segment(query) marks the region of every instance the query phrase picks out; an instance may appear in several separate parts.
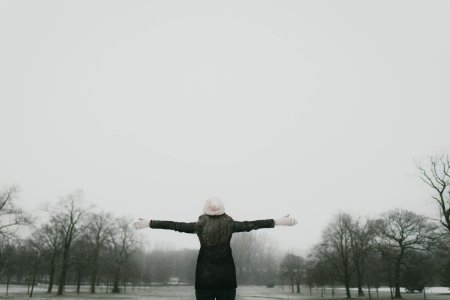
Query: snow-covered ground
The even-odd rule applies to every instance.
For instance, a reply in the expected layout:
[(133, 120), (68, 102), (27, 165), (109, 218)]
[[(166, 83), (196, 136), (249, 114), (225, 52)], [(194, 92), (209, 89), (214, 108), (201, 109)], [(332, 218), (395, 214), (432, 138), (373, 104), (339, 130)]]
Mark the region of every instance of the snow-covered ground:
[[(172, 299), (189, 300), (195, 300), (194, 288), (191, 286), (180, 286), (154, 287), (142, 288), (141, 290), (128, 288), (127, 293), (116, 295), (105, 293), (105, 289), (99, 289), (97, 294), (93, 295), (89, 294), (87, 287), (83, 287), (81, 295), (76, 295), (74, 286), (67, 286), (65, 297), (56, 297), (54, 293), (51, 295), (46, 295), (46, 286), (39, 286), (34, 288), (34, 299), (43, 300), (50, 299), (55, 300), (60, 299), (69, 300), (92, 299), (119, 299), (142, 300), (168, 300)], [(277, 287), (271, 288), (252, 286), (242, 286), (237, 289), (237, 295), (236, 300), (253, 300), (257, 299), (262, 300), (285, 299), (295, 300), (296, 299), (322, 299), (318, 290), (314, 289), (312, 297), (310, 297), (310, 291), (304, 287), (300, 295), (291, 293), (289, 287)], [(437, 287), (427, 289), (427, 300), (450, 300), (449, 288)], [(13, 286), (9, 287), (9, 295), (7, 299), (20, 300), (30, 299), (27, 295), (27, 286)], [(414, 294), (403, 293), (404, 299), (423, 299), (423, 294), (418, 293)], [(388, 299), (389, 295), (389, 289), (383, 288), (378, 290), (380, 298)], [(345, 297), (343, 289), (335, 289), (335, 298), (341, 298)], [(6, 290), (4, 285), (0, 285), (0, 299), (4, 299)], [(323, 299), (331, 299), (331, 291), (327, 290)], [(375, 291), (371, 291), (374, 300), (376, 299)], [(356, 298), (356, 292), (352, 291), (352, 292)]]

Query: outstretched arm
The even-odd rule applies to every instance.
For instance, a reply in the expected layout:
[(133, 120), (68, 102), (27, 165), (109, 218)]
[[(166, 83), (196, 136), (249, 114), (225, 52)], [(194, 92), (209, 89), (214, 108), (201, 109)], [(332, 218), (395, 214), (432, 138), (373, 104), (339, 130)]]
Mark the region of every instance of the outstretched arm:
[(244, 221), (234, 221), (233, 224), (233, 232), (247, 232), (253, 230), (264, 228), (273, 228), (275, 224), (273, 219), (267, 219), (265, 220)]
[(150, 227), (156, 229), (165, 229), (174, 230), (179, 232), (190, 233), (196, 233), (196, 227), (197, 222), (191, 222), (187, 223), (183, 222), (163, 221), (157, 220), (151, 220), (150, 223)]
[(196, 222), (185, 223), (185, 222), (162, 221), (160, 220), (147, 220), (141, 219), (137, 222), (133, 223), (133, 227), (137, 230), (150, 227), (150, 228), (157, 229), (165, 229), (172, 230), (180, 232), (189, 233), (196, 233)]
[(297, 220), (294, 218), (288, 215), (286, 216), (275, 219), (271, 219), (251, 221), (241, 221), (243, 222), (235, 221), (233, 223), (233, 232), (238, 232), (249, 231), (258, 229), (263, 228), (272, 228), (275, 226), (292, 226), (296, 224), (297, 224)]

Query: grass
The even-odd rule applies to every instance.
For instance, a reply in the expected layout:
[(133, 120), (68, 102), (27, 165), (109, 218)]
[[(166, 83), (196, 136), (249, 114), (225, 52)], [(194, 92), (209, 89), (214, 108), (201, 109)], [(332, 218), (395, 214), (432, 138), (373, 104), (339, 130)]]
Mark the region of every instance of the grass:
[[(42, 300), (72, 300), (91, 299), (95, 300), (102, 299), (123, 300), (127, 299), (136, 300), (169, 300), (173, 299), (186, 300), (195, 300), (195, 291), (193, 286), (144, 287), (141, 290), (128, 288), (126, 293), (118, 294), (105, 293), (105, 289), (99, 289), (96, 294), (90, 294), (87, 287), (83, 287), (80, 294), (75, 293), (74, 287), (68, 286), (66, 292), (63, 296), (56, 296), (56, 294), (46, 294), (46, 286), (37, 286), (34, 291), (33, 299)], [(236, 300), (296, 300), (300, 299), (307, 300), (334, 300), (345, 299), (344, 291), (339, 289), (335, 289), (335, 296), (332, 298), (329, 290), (322, 298), (318, 291), (313, 290), (313, 295), (309, 297), (309, 290), (304, 289), (301, 294), (291, 293), (288, 287), (283, 288), (278, 286), (270, 288), (255, 286), (240, 286), (237, 290), (237, 295)], [(11, 286), (8, 297), (5, 296), (5, 287), (0, 285), (0, 299), (20, 300), (30, 299), (25, 286)], [(449, 300), (448, 295), (442, 294), (427, 294), (427, 300)], [(423, 300), (423, 294), (408, 294), (404, 293), (402, 299), (409, 300)], [(389, 294), (381, 291), (378, 298), (374, 292), (372, 295), (372, 300), (390, 300)], [(352, 295), (352, 299), (359, 300), (368, 300), (369, 296), (359, 297)]]

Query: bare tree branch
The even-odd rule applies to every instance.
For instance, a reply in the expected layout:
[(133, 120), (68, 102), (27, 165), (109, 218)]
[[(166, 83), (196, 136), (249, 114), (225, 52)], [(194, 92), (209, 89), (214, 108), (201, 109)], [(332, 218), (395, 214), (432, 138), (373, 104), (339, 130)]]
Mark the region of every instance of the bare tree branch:
[(30, 218), (23, 210), (19, 208), (15, 205), (14, 201), (17, 196), (18, 192), (18, 186), (11, 186), (3, 189), (0, 193), (0, 235), (4, 236), (12, 234), (11, 230), (14, 226), (25, 225), (30, 224)]
[(431, 187), (434, 193), (431, 198), (433, 199), (438, 206), (440, 218), (439, 217), (439, 222), (450, 234), (450, 160), (448, 155), (442, 155), (438, 157), (431, 157), (430, 159), (429, 166), (425, 167), (421, 166), (418, 167), (421, 180)]

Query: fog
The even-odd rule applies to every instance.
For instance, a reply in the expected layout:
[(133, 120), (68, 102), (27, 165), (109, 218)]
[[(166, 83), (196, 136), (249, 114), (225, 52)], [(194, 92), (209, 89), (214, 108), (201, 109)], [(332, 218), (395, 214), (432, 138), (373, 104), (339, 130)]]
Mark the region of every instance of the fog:
[[(289, 213), (300, 221), (295, 227), (264, 230), (281, 249), (303, 251), (316, 243), (330, 218), (340, 210), (363, 216), (372, 216), (399, 207), (432, 216), (436, 214), (430, 191), (419, 178), (417, 167), (432, 155), (449, 152), (448, 127), (450, 67), (448, 30), (450, 7), (449, 2), (399, 1), (394, 2), (260, 1), (195, 2), (175, 1), (1, 1), (0, 6), (0, 185), (19, 184), (21, 191), (17, 204), (36, 214), (46, 202), (52, 202), (78, 188), (83, 189), (86, 200), (117, 215), (167, 220), (196, 221), (205, 199), (215, 196), (224, 200), (227, 213), (237, 220), (275, 218)], [(147, 229), (144, 234), (150, 244), (194, 248), (199, 245), (195, 236)]]

